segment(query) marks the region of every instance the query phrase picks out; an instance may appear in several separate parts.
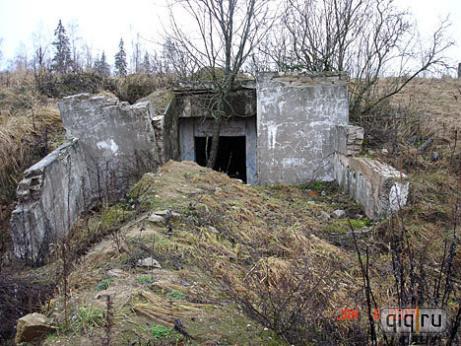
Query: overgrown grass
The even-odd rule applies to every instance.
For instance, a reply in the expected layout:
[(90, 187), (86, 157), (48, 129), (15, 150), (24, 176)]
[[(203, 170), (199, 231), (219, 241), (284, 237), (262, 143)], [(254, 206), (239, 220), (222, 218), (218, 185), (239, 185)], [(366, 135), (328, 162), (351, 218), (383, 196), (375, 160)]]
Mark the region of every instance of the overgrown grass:
[(154, 283), (154, 277), (151, 275), (141, 275), (136, 278), (137, 283), (138, 283), (142, 285), (152, 285), (150, 284)]
[(351, 231), (351, 226), (354, 231), (360, 230), (371, 225), (371, 221), (365, 217), (361, 219), (342, 219), (334, 220), (325, 227), (325, 231), (329, 233), (334, 233), (345, 234)]
[(171, 291), (167, 293), (167, 298), (168, 298), (172, 300), (183, 300), (187, 297), (186, 296), (183, 292), (176, 290), (171, 290)]
[(104, 321), (104, 313), (101, 309), (91, 306), (83, 306), (78, 308), (75, 319), (75, 322), (73, 322), (72, 328), (79, 333), (83, 332), (86, 333), (90, 332), (93, 328), (103, 325)]
[(153, 324), (151, 327), (151, 331), (152, 337), (156, 340), (164, 339), (165, 338), (169, 338), (176, 334), (174, 330), (165, 326), (157, 324)]
[(113, 279), (111, 278), (107, 278), (102, 280), (96, 285), (96, 291), (102, 291), (108, 289), (111, 284), (113, 281)]

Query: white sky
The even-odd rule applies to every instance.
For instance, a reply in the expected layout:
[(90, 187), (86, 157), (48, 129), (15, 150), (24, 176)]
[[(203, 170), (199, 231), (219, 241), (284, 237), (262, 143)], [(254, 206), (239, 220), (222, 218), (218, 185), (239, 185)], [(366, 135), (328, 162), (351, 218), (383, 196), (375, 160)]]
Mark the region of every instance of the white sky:
[[(168, 23), (168, 10), (165, 5), (165, 0), (23, 0), (0, 0), (0, 37), (2, 41), (0, 48), (3, 53), (3, 64), (21, 50), (33, 48), (33, 33), (41, 32), (47, 41), (51, 40), (53, 31), (60, 17), (67, 29), (71, 22), (78, 23), (78, 34), (97, 52), (104, 50), (110, 62), (117, 49), (119, 38), (123, 36), (128, 51), (131, 41), (139, 31), (141, 42), (146, 48), (152, 48), (156, 43), (162, 43), (163, 26)], [(449, 15), (452, 23), (451, 34), (455, 42), (459, 36), (460, 41), (448, 54), (453, 62), (461, 61), (461, 0), (395, 0), (398, 5), (411, 10), (414, 14), (423, 36), (428, 35), (442, 17)]]

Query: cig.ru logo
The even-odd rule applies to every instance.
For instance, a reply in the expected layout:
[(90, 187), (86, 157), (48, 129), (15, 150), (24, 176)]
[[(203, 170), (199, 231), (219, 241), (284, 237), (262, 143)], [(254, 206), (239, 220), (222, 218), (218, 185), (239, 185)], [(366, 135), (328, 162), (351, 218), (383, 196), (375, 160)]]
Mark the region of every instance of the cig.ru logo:
[(381, 325), (384, 332), (390, 334), (427, 334), (442, 333), (446, 330), (447, 322), (447, 316), (445, 311), (441, 309), (421, 308), (384, 308), (386, 309), (381, 309), (380, 316)]

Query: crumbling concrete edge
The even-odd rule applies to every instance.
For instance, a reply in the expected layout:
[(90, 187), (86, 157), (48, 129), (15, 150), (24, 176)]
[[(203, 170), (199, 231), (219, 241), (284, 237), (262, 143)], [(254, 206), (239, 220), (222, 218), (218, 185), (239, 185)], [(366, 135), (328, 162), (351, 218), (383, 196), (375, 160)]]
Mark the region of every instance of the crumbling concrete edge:
[[(10, 221), (14, 255), (29, 265), (40, 265), (49, 252), (49, 247), (58, 240), (60, 234), (66, 234), (83, 209), (90, 207), (94, 202), (89, 196), (89, 184), (87, 171), (82, 150), (77, 139), (72, 139), (62, 145), (25, 171), (24, 177), (17, 186), (17, 195), (18, 203), (12, 214)], [(58, 180), (58, 174), (62, 176)]]
[(341, 188), (351, 195), (354, 200), (361, 204), (367, 217), (371, 219), (376, 220), (393, 215), (405, 206), (408, 200), (410, 186), (408, 177), (403, 173), (391, 166), (369, 158), (363, 157), (356, 157), (346, 156), (338, 153), (334, 155), (333, 163), (335, 175), (335, 179)]
[(71, 230), (81, 214), (99, 204), (118, 200), (124, 196), (132, 184), (148, 171), (155, 171), (159, 164), (159, 156), (152, 119), (152, 109), (148, 102), (139, 102), (133, 105), (119, 101), (116, 97), (103, 95), (78, 94), (62, 99), (59, 103), (61, 116), (68, 138), (74, 138), (25, 171), (24, 176), (17, 189), (18, 202), (10, 220), (14, 255), (29, 265), (40, 265), (45, 263), (53, 245), (60, 239), (64, 239)]

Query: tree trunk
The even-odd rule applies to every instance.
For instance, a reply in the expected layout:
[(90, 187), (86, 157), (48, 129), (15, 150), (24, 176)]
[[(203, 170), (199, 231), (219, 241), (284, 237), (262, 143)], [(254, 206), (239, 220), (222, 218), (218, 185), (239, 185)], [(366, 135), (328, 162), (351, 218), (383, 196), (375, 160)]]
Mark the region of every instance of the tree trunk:
[(219, 147), (219, 140), (221, 127), (223, 119), (221, 115), (215, 119), (215, 125), (213, 133), (212, 142), (210, 153), (207, 163), (207, 167), (210, 168), (214, 168), (217, 158), (218, 151)]

